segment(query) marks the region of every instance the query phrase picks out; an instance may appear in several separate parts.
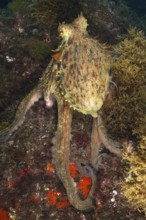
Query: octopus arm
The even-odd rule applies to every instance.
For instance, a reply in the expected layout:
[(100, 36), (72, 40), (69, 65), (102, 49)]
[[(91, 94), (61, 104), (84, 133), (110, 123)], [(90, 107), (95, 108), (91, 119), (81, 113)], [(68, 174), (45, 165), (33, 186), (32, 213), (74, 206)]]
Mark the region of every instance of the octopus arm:
[(119, 143), (114, 141), (107, 137), (106, 128), (105, 130), (104, 123), (102, 121), (101, 115), (100, 117), (99, 115), (97, 120), (96, 120), (99, 137), (100, 140), (103, 144), (110, 152), (115, 154), (119, 157), (123, 156), (122, 155), (122, 152), (120, 148), (118, 147), (121, 147)]
[(78, 194), (76, 186), (73, 180), (70, 175), (69, 167), (70, 149), (70, 136), (71, 128), (72, 114), (72, 110), (67, 102), (60, 98), (58, 98), (58, 125), (55, 150), (54, 153), (53, 158), (55, 166), (57, 173), (63, 184), (66, 190), (68, 197), (69, 200), (72, 205), (79, 210), (89, 210), (94, 209), (93, 200), (92, 198), (94, 190), (95, 184), (95, 179), (93, 175), (92, 182), (92, 186), (89, 193), (88, 197), (84, 200), (81, 199)]
[(31, 91), (22, 101), (18, 107), (15, 117), (15, 118), (12, 124), (8, 127), (0, 132), (0, 142), (4, 142), (19, 128), (23, 123), (25, 119), (26, 114), (31, 107), (36, 102), (41, 98), (42, 94), (38, 89), (35, 89)]
[(101, 140), (100, 139), (98, 129), (97, 118), (93, 118), (92, 128), (91, 141), (91, 155), (90, 160), (92, 165), (95, 169), (96, 171), (98, 168), (99, 156), (99, 152), (101, 144)]

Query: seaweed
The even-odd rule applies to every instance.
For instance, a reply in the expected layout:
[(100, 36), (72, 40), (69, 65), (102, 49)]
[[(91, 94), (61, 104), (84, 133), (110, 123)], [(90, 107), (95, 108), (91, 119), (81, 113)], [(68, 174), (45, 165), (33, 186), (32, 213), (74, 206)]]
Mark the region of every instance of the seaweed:
[(47, 57), (49, 53), (51, 50), (49, 44), (46, 42), (38, 39), (34, 37), (32, 37), (27, 40), (29, 51), (31, 57), (36, 59), (41, 60)]
[(77, 0), (68, 1), (66, 0), (55, 0), (57, 1), (49, 0), (33, 0), (33, 14), (36, 19), (38, 22), (40, 24), (46, 27), (47, 26), (49, 26), (55, 23), (61, 22), (67, 20), (69, 23), (75, 17), (79, 14), (80, 10), (79, 4)]
[(127, 147), (127, 149), (123, 155), (123, 160), (129, 167), (125, 172), (125, 177), (123, 181), (121, 182), (121, 186), (122, 194), (126, 197), (128, 201), (132, 206), (140, 211), (144, 211), (146, 215), (146, 158), (146, 136), (142, 136), (142, 139), (138, 147), (137, 151), (132, 151), (130, 152)]
[(12, 0), (14, 1), (10, 2), (9, 1), (8, 8), (14, 12), (14, 13), (17, 12), (24, 14), (26, 13), (28, 8), (31, 1), (29, 0)]
[(139, 130), (140, 126), (143, 122), (145, 116), (146, 108), (145, 91), (146, 85), (145, 87), (146, 79), (146, 75), (145, 71), (146, 63), (146, 40), (143, 32), (138, 30), (134, 28), (128, 29), (128, 34), (125, 39), (117, 44), (118, 45), (113, 46), (113, 55), (114, 53), (112, 64), (112, 74), (113, 80), (117, 86), (118, 92), (113, 93), (112, 102), (107, 100), (105, 103), (103, 110), (103, 114), (108, 128), (109, 133), (115, 138), (126, 138), (130, 139), (135, 137), (137, 141), (139, 138), (140, 140), (141, 132), (135, 132)]

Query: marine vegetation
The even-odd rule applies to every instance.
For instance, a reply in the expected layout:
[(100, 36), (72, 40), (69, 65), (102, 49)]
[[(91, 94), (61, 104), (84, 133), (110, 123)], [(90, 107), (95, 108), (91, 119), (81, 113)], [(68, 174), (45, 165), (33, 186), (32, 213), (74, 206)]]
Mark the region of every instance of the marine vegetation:
[(66, 17), (69, 22), (70, 20), (70, 19), (79, 13), (80, 9), (79, 5), (77, 0), (68, 1), (66, 0), (55, 0), (57, 1), (49, 0), (32, 0), (33, 6), (33, 14), (36, 19), (37, 19), (38, 23), (46, 27), (47, 26), (49, 26), (57, 22), (61, 22), (66, 20)]
[(138, 30), (134, 28), (128, 30), (128, 34), (125, 39), (120, 42), (115, 46), (113, 48), (113, 60), (111, 69), (113, 80), (117, 86), (117, 89), (113, 89), (116, 88), (112, 86), (111, 91), (112, 100), (106, 102), (104, 108), (104, 114), (108, 117), (104, 117), (109, 131), (112, 136), (116, 138), (127, 138), (129, 139), (134, 138), (139, 139), (141, 135), (139, 129), (140, 124), (142, 124), (144, 119), (146, 110), (145, 88), (146, 71), (145, 73), (146, 61), (146, 40), (143, 32)]
[(27, 40), (27, 41), (29, 49), (30, 56), (33, 58), (38, 59), (43, 59), (47, 57), (50, 51), (50, 47), (48, 43), (44, 41), (39, 40), (36, 38), (33, 37)]
[[(100, 115), (100, 111), (107, 95), (110, 81), (109, 73), (110, 61), (110, 57), (104, 45), (98, 41), (91, 38), (86, 31), (88, 25), (86, 19), (81, 15), (70, 24), (61, 24), (58, 29), (62, 41), (44, 73), (40, 79), (38, 86), (28, 94), (21, 103), (16, 113), (15, 121), (6, 129), (0, 132), (0, 140), (3, 141), (7, 140), (23, 123), (27, 112), (36, 101), (43, 97), (46, 103), (46, 106), (52, 106), (54, 97), (56, 98), (58, 106), (58, 126), (53, 149), (53, 161), (56, 171), (66, 190), (69, 202), (76, 208), (80, 210), (87, 210), (94, 209), (93, 200), (93, 195), (95, 188), (96, 177), (92, 169), (92, 167), (98, 170), (98, 159), (100, 147), (102, 143), (110, 152), (114, 153), (118, 156), (121, 156), (121, 151), (114, 142), (107, 138), (106, 131), (102, 122), (102, 119)], [(85, 199), (82, 199), (79, 194), (76, 186), (70, 174), (69, 164), (70, 160), (70, 139), (72, 116), (73, 109), (86, 115), (91, 115), (93, 118), (93, 122), (91, 138), (91, 162), (92, 166), (89, 173), (88, 176), (92, 185), (89, 193)], [(83, 163), (78, 160), (78, 164)], [(83, 171), (79, 169), (81, 175)], [(79, 188), (81, 189), (81, 184)]]
[(123, 160), (128, 166), (127, 170), (125, 172), (125, 176), (124, 181), (121, 182), (121, 187), (123, 195), (127, 198), (128, 202), (135, 208), (146, 213), (146, 136), (143, 136), (141, 141), (137, 149), (138, 150), (135, 150), (129, 145), (123, 155)]
[(30, 0), (14, 0), (8, 4), (8, 8), (14, 12), (18, 12), (22, 14), (26, 13), (27, 10), (29, 6), (30, 2)]

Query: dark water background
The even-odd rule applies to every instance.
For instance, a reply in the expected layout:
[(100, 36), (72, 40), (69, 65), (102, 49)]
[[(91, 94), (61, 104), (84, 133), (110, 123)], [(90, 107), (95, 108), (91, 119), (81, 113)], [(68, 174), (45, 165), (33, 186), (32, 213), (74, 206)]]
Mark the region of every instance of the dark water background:
[(126, 3), (132, 8), (136, 11), (138, 11), (136, 12), (140, 15), (146, 15), (146, 0), (125, 0)]
[(9, 2), (13, 1), (11, 0), (0, 0), (0, 8), (5, 8)]

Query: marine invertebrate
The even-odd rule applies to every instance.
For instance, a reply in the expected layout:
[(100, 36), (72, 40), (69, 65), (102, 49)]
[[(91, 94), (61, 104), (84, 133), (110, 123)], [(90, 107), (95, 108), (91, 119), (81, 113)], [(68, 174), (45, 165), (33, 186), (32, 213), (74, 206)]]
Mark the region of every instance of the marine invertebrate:
[(0, 209), (0, 219), (7, 220), (12, 220), (14, 219), (8, 216), (8, 212), (1, 208)]
[(89, 36), (86, 30), (87, 26), (87, 20), (81, 15), (71, 24), (61, 24), (58, 29), (61, 37), (62, 37), (62, 41), (57, 50), (56, 50), (59, 55), (53, 56), (51, 61), (40, 80), (38, 85), (21, 103), (16, 113), (15, 120), (11, 126), (0, 133), (0, 138), (2, 141), (7, 138), (23, 123), (26, 114), (32, 105), (42, 97), (44, 97), (47, 106), (53, 94), (56, 97), (58, 105), (58, 125), (56, 139), (54, 144), (53, 157), (53, 161), (58, 175), (65, 187), (67, 192), (69, 202), (75, 207), (80, 210), (86, 210), (94, 208), (93, 205), (92, 198), (96, 179), (93, 171), (90, 172), (92, 186), (89, 193), (85, 199), (81, 199), (79, 195), (70, 172), (69, 159), (70, 161), (70, 138), (72, 115), (73, 108), (80, 112), (87, 115), (88, 114), (93, 117), (93, 122), (91, 140), (91, 162), (95, 169), (97, 169), (98, 161), (99, 148), (102, 143), (112, 152), (121, 157), (121, 151), (107, 138), (105, 129), (102, 122), (99, 112), (102, 106), (108, 92), (109, 80), (109, 65), (110, 67), (109, 57), (106, 51), (105, 46), (94, 40)]

